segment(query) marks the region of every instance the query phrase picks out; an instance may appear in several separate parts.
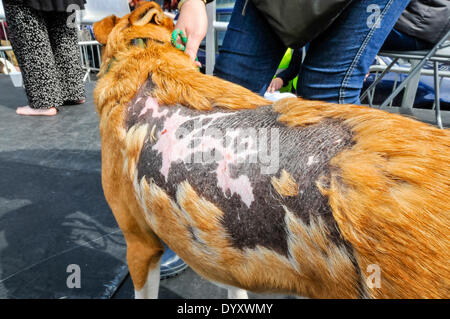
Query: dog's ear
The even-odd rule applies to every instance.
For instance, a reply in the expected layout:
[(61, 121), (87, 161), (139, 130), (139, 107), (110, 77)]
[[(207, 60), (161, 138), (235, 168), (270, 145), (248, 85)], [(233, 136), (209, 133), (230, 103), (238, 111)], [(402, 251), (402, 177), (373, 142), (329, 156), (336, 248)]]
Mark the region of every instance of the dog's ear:
[(130, 23), (135, 26), (143, 26), (149, 23), (152, 23), (157, 25), (161, 25), (165, 24), (166, 18), (161, 8), (157, 3), (153, 2), (140, 2), (138, 6), (131, 14), (129, 18)]
[(111, 15), (95, 23), (94, 22), (93, 28), (94, 34), (97, 41), (102, 44), (105, 45), (107, 42), (108, 37), (111, 32), (116, 24), (118, 23), (119, 19), (115, 15)]

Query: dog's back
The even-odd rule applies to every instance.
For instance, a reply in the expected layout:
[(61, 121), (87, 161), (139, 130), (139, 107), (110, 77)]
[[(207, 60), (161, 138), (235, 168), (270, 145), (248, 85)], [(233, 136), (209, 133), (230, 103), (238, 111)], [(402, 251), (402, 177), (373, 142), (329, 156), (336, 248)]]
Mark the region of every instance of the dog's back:
[[(162, 106), (151, 95), (153, 84), (148, 79), (128, 107), (125, 124), (129, 140), (141, 139), (140, 151), (132, 161), (137, 167), (129, 177), (134, 181), (134, 190), (144, 209), (144, 214), (152, 229), (198, 272), (213, 280), (255, 291), (273, 290), (286, 293), (302, 293), (314, 297), (343, 297), (384, 296), (417, 296), (413, 290), (407, 291), (375, 287), (374, 292), (368, 290), (366, 279), (371, 264), (380, 268), (385, 286), (397, 285), (397, 277), (411, 281), (416, 276), (430, 276), (430, 297), (442, 295), (448, 287), (444, 281), (432, 289), (432, 280), (440, 280), (432, 274), (437, 266), (420, 259), (418, 265), (403, 272), (393, 267), (401, 267), (405, 253), (412, 258), (438, 253), (437, 249), (443, 238), (421, 238), (421, 251), (417, 251), (417, 243), (402, 242), (408, 238), (417, 240), (425, 232), (434, 237), (441, 227), (436, 220), (449, 224), (446, 208), (430, 202), (430, 191), (435, 192), (437, 198), (448, 183), (448, 139), (433, 142), (427, 137), (426, 143), (433, 143), (445, 160), (442, 169), (436, 168), (436, 157), (407, 166), (412, 154), (401, 153), (405, 145), (398, 147), (399, 153), (382, 152), (383, 146), (370, 150), (364, 139), (344, 117), (323, 115), (314, 123), (293, 127), (278, 118), (288, 113), (288, 102), (282, 102), (276, 111), (271, 105), (237, 112), (217, 109), (208, 112), (193, 110), (180, 105)], [(428, 170), (443, 180), (434, 180), (431, 189), (421, 181), (390, 173), (390, 165), (399, 165), (406, 170), (402, 175), (411, 175), (410, 170)], [(398, 136), (399, 142), (410, 143), (408, 151), (425, 152), (425, 145), (417, 139)], [(382, 119), (370, 114), (372, 110), (360, 108), (367, 125), (377, 126)], [(308, 113), (308, 104), (295, 99), (291, 103)], [(419, 231), (410, 229), (416, 222), (418, 226), (423, 222), (430, 223)], [(398, 128), (393, 126), (382, 129), (394, 131), (389, 135), (393, 137)], [(392, 143), (380, 136), (379, 144)], [(411, 203), (419, 200), (424, 208)], [(428, 133), (440, 131), (428, 128)], [(356, 215), (352, 221), (347, 214)], [(342, 226), (347, 236), (341, 233)]]

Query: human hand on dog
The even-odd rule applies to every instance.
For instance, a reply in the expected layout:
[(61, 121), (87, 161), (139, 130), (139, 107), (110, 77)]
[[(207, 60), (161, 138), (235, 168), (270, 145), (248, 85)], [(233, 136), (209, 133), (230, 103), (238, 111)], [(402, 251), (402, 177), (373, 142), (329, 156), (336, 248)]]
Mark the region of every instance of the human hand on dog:
[(283, 80), (281, 78), (277, 77), (271, 81), (271, 82), (268, 88), (267, 87), (267, 92), (272, 93), (274, 93), (276, 91), (280, 90), (280, 89), (283, 85)]
[(191, 59), (197, 66), (201, 66), (200, 63), (195, 61), (197, 54), (197, 52), (201, 42), (205, 36), (207, 31), (208, 19), (207, 21), (206, 6), (202, 0), (187, 0), (181, 7), (177, 23), (175, 28), (182, 30), (188, 39), (186, 46), (185, 53), (189, 55)]

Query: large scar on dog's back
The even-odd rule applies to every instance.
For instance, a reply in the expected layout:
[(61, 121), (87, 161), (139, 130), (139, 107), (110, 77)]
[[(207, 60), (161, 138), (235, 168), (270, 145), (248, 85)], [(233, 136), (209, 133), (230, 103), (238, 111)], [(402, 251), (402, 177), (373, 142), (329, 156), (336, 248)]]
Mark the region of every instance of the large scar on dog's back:
[(295, 181), (292, 177), (287, 171), (283, 169), (280, 178), (272, 177), (271, 182), (276, 191), (282, 196), (285, 197), (294, 196), (298, 195), (299, 189), (299, 187)]
[(288, 236), (289, 258), (299, 274), (307, 281), (304, 283), (308, 290), (310, 295), (320, 297), (333, 296), (333, 298), (356, 298), (360, 297), (359, 276), (348, 250), (342, 245), (338, 246), (329, 239), (329, 231), (325, 223), (321, 217), (313, 218), (309, 221), (309, 225), (305, 224), (302, 220), (296, 217), (288, 208), (284, 207), (285, 213), (285, 220)]

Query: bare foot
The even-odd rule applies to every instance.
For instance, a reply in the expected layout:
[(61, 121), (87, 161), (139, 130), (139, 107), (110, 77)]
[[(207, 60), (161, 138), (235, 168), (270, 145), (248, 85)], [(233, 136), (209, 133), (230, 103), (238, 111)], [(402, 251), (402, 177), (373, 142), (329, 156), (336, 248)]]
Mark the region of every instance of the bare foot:
[(34, 109), (27, 105), (27, 106), (18, 107), (15, 112), (20, 115), (49, 116), (53, 116), (57, 114), (57, 109), (54, 107), (48, 108)]

